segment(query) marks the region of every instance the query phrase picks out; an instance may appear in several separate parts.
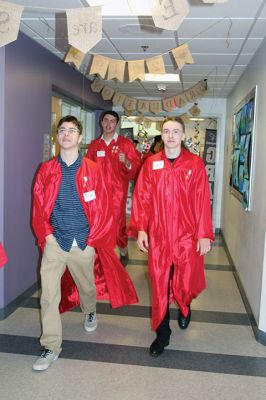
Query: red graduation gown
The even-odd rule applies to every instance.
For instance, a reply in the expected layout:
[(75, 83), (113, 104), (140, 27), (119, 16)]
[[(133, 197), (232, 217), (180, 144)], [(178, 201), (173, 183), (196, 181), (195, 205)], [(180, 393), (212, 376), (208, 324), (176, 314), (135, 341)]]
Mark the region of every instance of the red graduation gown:
[[(148, 267), (152, 285), (152, 326), (155, 331), (164, 317), (169, 302), (176, 301), (185, 316), (188, 312), (187, 305), (205, 288), (204, 265), (204, 259), (196, 251), (197, 239), (202, 238), (214, 239), (212, 230), (211, 213), (208, 181), (203, 162), (200, 158), (183, 148), (179, 157), (171, 164), (163, 151), (148, 158), (144, 164), (139, 175), (133, 196), (132, 212), (128, 231), (130, 236), (136, 237), (139, 230), (147, 231), (149, 240)], [(168, 285), (171, 265), (174, 265), (174, 273), (170, 285), (170, 296), (168, 300)]]
[[(81, 165), (78, 170), (76, 177), (77, 190), (86, 216), (89, 222), (90, 228), (87, 244), (95, 248), (98, 252), (100, 260), (95, 271), (95, 281), (97, 289), (98, 299), (105, 299), (109, 298), (113, 307), (135, 303), (138, 301), (134, 287), (127, 273), (114, 252), (115, 242), (115, 234), (111, 203), (106, 187), (103, 182), (101, 171), (96, 164), (87, 158), (83, 158)], [(50, 218), (58, 193), (62, 177), (61, 167), (56, 158), (42, 164), (37, 174), (34, 186), (32, 225), (40, 247), (44, 248), (46, 236), (52, 233), (53, 229), (50, 223)], [(60, 312), (66, 311), (78, 305), (79, 303), (79, 295), (75, 284), (68, 270), (67, 269), (61, 280), (61, 297)], [(83, 194), (95, 191), (95, 199), (93, 195), (92, 201), (85, 201)]]
[[(116, 236), (117, 234), (116, 242), (120, 248), (126, 248), (128, 241), (126, 230), (126, 201), (127, 197), (129, 180), (133, 179), (139, 166), (141, 163), (141, 156), (130, 140), (119, 135), (116, 142), (114, 138), (107, 147), (104, 140), (100, 138), (92, 141), (88, 148), (87, 157), (97, 163), (100, 167), (103, 173), (108, 192), (112, 197), (115, 224), (117, 229)], [(131, 169), (129, 170), (124, 164), (120, 162), (118, 157), (119, 151), (125, 154), (127, 159), (131, 162)]]

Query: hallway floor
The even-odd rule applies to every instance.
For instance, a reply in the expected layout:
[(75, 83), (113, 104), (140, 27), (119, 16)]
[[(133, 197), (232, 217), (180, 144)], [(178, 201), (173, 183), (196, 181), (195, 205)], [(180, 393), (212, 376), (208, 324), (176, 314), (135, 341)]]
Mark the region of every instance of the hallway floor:
[(155, 336), (150, 327), (150, 286), (147, 274), (147, 259), (145, 254), (139, 252), (135, 241), (129, 241), (129, 251), (130, 261), (127, 268), (136, 288), (140, 301), (138, 305), (112, 310), (107, 302), (97, 303), (98, 327), (94, 333), (87, 333), (83, 328), (83, 317), (79, 309), (63, 314), (63, 350), (58, 361), (43, 373), (32, 372), (32, 365), (39, 353), (40, 322), (38, 292), (7, 318), (0, 322), (0, 389), (1, 399), (11, 400), (71, 400), (89, 399), (98, 400), (158, 400), (162, 399), (209, 400), (266, 400), (266, 347), (256, 342), (229, 262), (224, 249), (221, 237), (217, 236), (211, 253), (205, 257), (205, 265), (207, 288), (192, 304), (192, 319), (187, 331), (180, 331), (176, 319), (176, 306), (171, 304), (171, 326), (172, 330), (171, 343), (160, 357), (153, 359), (149, 354), (148, 349)]

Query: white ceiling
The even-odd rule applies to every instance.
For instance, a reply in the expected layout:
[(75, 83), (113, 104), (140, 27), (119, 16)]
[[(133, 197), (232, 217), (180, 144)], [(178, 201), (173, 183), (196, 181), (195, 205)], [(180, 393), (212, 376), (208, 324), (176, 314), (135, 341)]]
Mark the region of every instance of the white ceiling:
[[(229, 0), (225, 3), (215, 4), (205, 4), (200, 0), (188, 0), (190, 11), (178, 30), (174, 32), (155, 28), (151, 17), (117, 16), (103, 16), (103, 38), (90, 52), (113, 58), (126, 60), (141, 59), (165, 53), (164, 60), (167, 72), (172, 73), (179, 73), (173, 66), (168, 51), (187, 41), (195, 62), (193, 65), (187, 65), (182, 69), (181, 83), (169, 84), (164, 93), (158, 91), (156, 83), (139, 82), (131, 83), (119, 83), (108, 80), (108, 85), (112, 86), (121, 92), (134, 97), (165, 97), (177, 94), (189, 88), (202, 79), (208, 78), (208, 96), (221, 97), (227, 97), (230, 92), (253, 57), (266, 35), (266, 0)], [(85, 0), (13, 0), (9, 0), (13, 3), (21, 4), (25, 6), (20, 27), (21, 31), (26, 34), (63, 60), (68, 47), (65, 9), (84, 7), (90, 2)], [(88, 54), (80, 70), (85, 71), (92, 55)], [(113, 0), (112, 10), (117, 9), (120, 0)], [(141, 46), (149, 46), (148, 50), (144, 53)], [(125, 4), (129, 0), (122, 0)]]

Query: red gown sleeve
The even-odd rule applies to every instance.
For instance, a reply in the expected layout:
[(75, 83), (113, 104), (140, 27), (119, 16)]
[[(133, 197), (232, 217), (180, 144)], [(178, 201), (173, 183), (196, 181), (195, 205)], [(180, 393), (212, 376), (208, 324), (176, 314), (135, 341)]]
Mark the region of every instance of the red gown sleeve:
[(148, 232), (149, 218), (150, 214), (151, 194), (151, 179), (149, 170), (150, 166), (149, 162), (147, 160), (143, 166), (139, 174), (137, 182), (133, 194), (131, 214), (129, 225), (127, 231), (130, 236), (137, 238), (138, 234), (138, 231), (142, 230), (143, 231)]
[(38, 172), (34, 183), (33, 192), (33, 201), (32, 222), (32, 226), (35, 234), (37, 238), (38, 244), (42, 249), (45, 242), (46, 235), (47, 236), (53, 232), (53, 229), (45, 212), (44, 201), (45, 174), (45, 170), (46, 168), (45, 164), (42, 164)]
[(4, 266), (7, 263), (8, 259), (4, 249), (0, 241), (0, 268)]
[(212, 241), (214, 240), (214, 236), (212, 227), (212, 223), (210, 201), (210, 195), (208, 179), (203, 161), (200, 158), (198, 161), (198, 169), (195, 180), (195, 186), (196, 190), (194, 198), (194, 208), (197, 230), (196, 237), (197, 239), (204, 238), (208, 238)]

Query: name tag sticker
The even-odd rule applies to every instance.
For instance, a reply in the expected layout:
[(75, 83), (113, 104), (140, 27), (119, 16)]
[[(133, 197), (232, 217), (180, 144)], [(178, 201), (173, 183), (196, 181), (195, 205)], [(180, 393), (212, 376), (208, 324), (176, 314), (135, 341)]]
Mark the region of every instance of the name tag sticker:
[(105, 151), (103, 150), (101, 151), (97, 151), (97, 157), (105, 157)]
[(84, 201), (87, 202), (91, 201), (95, 199), (96, 199), (96, 195), (94, 190), (91, 191), (83, 193)]
[(152, 169), (155, 170), (161, 169), (164, 168), (164, 160), (159, 160), (161, 161), (153, 161)]

